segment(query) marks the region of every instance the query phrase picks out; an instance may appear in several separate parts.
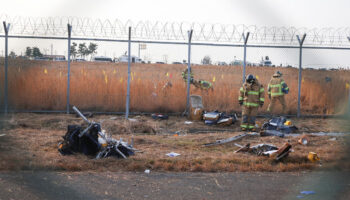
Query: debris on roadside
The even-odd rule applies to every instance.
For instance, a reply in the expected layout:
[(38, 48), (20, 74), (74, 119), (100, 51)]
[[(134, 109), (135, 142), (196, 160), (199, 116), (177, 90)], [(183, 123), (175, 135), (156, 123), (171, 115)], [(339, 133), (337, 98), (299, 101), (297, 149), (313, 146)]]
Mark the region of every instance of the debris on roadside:
[[(91, 112), (83, 112), (85, 113), (81, 113), (84, 117), (88, 118), (92, 118), (93, 117), (93, 113)], [(75, 117), (78, 118), (80, 117), (79, 114), (76, 113)]]
[(148, 170), (147, 168), (144, 172), (144, 173), (149, 174), (150, 172), (149, 168)]
[(208, 112), (204, 111), (203, 118), (205, 124), (208, 125), (213, 125), (215, 124), (223, 126), (229, 126), (238, 120), (236, 114), (227, 115), (226, 113), (217, 111)]
[(204, 107), (202, 103), (202, 97), (198, 95), (191, 95), (190, 98), (190, 108), (189, 119), (194, 121), (198, 121), (202, 120), (202, 118)]
[(155, 113), (151, 115), (152, 118), (156, 120), (165, 120), (169, 119), (169, 116), (167, 115)]
[(207, 143), (203, 145), (205, 146), (211, 146), (223, 144), (235, 141), (248, 136), (257, 136), (260, 134), (256, 133), (245, 133), (232, 137), (226, 139), (218, 140), (217, 141), (212, 143)]
[(63, 137), (64, 140), (59, 142), (58, 147), (58, 151), (63, 155), (67, 155), (75, 153), (82, 153), (88, 155), (95, 156), (96, 159), (102, 158), (110, 156), (115, 156), (119, 158), (126, 158), (131, 155), (135, 153), (136, 149), (133, 148), (133, 144), (129, 145), (126, 141), (125, 143), (122, 139), (117, 140), (107, 136), (107, 135), (101, 127), (101, 124), (89, 120), (73, 105), (73, 109), (88, 125), (84, 130), (82, 126), (76, 125), (68, 125), (67, 133)]
[(5, 134), (0, 134), (0, 137), (7, 135)]
[(172, 157), (178, 157), (176, 156), (182, 155), (174, 152), (169, 152), (171, 153), (166, 154), (167, 156)]
[(300, 194), (302, 195), (295, 196), (300, 199), (301, 198), (303, 198), (308, 195), (315, 194), (317, 194), (313, 191), (301, 191)]
[(260, 136), (277, 136), (282, 138), (286, 135), (280, 131), (276, 130), (263, 130), (260, 132)]
[(183, 122), (187, 125), (192, 124), (194, 122), (188, 121)]
[(318, 153), (313, 152), (309, 152), (308, 157), (307, 157), (309, 161), (313, 162), (320, 161), (320, 159), (317, 154)]
[(246, 152), (258, 155), (259, 156), (265, 156), (270, 157), (278, 161), (283, 158), (288, 156), (291, 151), (291, 147), (292, 147), (289, 143), (285, 143), (282, 147), (278, 148), (276, 146), (269, 144), (260, 144), (250, 147), (250, 145), (249, 143), (244, 146), (243, 146), (236, 144), (235, 145), (241, 148), (235, 151), (235, 153), (244, 152)]
[[(286, 119), (285, 117), (275, 117), (264, 123), (262, 127), (262, 132), (270, 132), (272, 136), (273, 135), (277, 134), (277, 136), (282, 137), (279, 135), (283, 134), (287, 134), (294, 133), (298, 131), (298, 129), (296, 126), (292, 125), (291, 121)], [(280, 133), (275, 132), (271, 132), (270, 130), (274, 130), (279, 132)]]
[(307, 136), (305, 135), (304, 135), (300, 137), (298, 141), (299, 144), (306, 145), (309, 143), (309, 140)]

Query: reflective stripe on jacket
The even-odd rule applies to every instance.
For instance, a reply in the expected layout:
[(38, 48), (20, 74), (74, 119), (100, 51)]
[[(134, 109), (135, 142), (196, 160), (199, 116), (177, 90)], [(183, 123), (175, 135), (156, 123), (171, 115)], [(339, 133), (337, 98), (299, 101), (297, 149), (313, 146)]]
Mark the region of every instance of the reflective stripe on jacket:
[(247, 83), (247, 82), (243, 84), (243, 85), (240, 89), (239, 93), (239, 97), (238, 99), (239, 101), (243, 101), (243, 105), (245, 106), (252, 107), (258, 107), (260, 103), (264, 103), (264, 89), (262, 85), (256, 80), (253, 84)]
[(283, 95), (288, 93), (289, 89), (287, 85), (282, 78), (278, 77), (273, 77), (268, 85), (268, 94), (272, 96), (272, 97), (277, 96), (283, 96)]

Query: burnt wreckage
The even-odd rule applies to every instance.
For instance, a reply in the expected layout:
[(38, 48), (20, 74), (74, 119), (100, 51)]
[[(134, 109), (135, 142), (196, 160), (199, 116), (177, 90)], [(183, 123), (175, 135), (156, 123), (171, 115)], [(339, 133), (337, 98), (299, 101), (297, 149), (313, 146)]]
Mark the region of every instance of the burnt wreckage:
[(83, 127), (78, 125), (68, 125), (67, 133), (63, 136), (63, 140), (59, 142), (58, 147), (58, 151), (63, 155), (69, 155), (75, 153), (82, 153), (86, 155), (95, 156), (96, 159), (102, 158), (110, 156), (115, 156), (119, 158), (126, 158), (129, 156), (134, 155), (136, 149), (134, 149), (132, 144), (130, 145), (122, 140), (123, 139), (118, 140), (108, 137), (102, 128), (100, 123), (90, 121), (73, 105), (73, 110), (89, 125), (83, 129)]

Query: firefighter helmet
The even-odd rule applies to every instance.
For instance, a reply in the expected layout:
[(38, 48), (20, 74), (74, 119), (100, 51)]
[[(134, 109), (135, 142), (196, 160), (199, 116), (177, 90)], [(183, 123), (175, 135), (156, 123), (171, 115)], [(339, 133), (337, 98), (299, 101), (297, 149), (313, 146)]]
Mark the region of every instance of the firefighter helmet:
[(249, 84), (250, 83), (254, 81), (255, 79), (254, 75), (250, 74), (248, 76), (247, 74), (246, 80)]
[(279, 71), (276, 71), (274, 75), (273, 76), (277, 77), (281, 77), (282, 75), (283, 74)]

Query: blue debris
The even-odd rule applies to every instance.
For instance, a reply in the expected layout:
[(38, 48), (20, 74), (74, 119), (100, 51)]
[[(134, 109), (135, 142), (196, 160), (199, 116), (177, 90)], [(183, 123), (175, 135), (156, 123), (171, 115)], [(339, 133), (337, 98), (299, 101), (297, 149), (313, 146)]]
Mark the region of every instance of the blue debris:
[(313, 191), (301, 191), (300, 193), (304, 195), (317, 194)]

